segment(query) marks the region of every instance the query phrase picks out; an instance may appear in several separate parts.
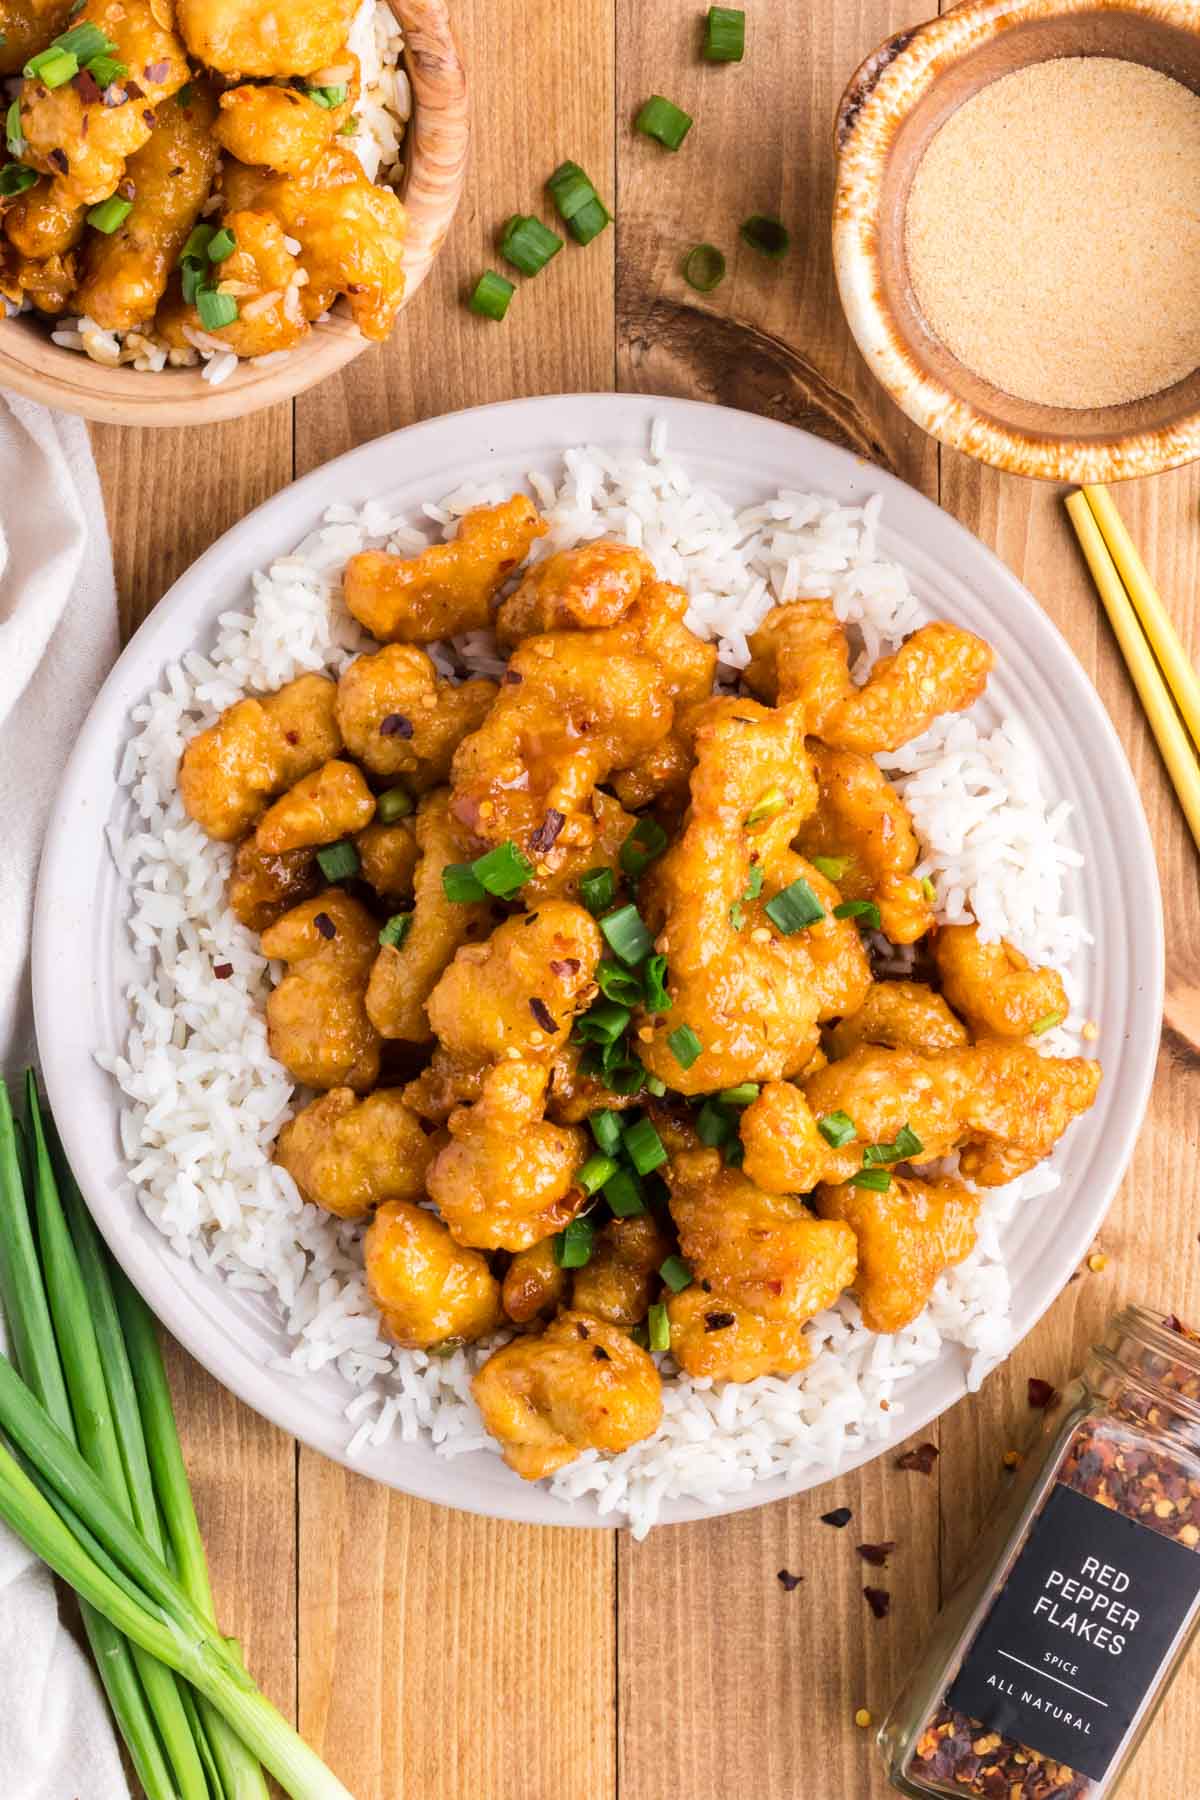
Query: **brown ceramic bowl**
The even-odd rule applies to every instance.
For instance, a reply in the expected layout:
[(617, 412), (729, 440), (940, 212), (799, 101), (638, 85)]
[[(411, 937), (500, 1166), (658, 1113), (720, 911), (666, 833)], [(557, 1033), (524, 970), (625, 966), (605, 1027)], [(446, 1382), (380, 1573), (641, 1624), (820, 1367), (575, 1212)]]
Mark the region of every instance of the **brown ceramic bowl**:
[(968, 0), (953, 11), (885, 42), (858, 70), (843, 96), (836, 124), (838, 167), (833, 226), (834, 261), (843, 306), (853, 335), (873, 372), (908, 416), (938, 439), (980, 460), (1021, 475), (1078, 482), (1104, 482), (1159, 472), (1200, 456), (1200, 371), (1150, 397), (1110, 407), (1077, 410), (1036, 404), (1007, 395), (965, 367), (932, 333), (921, 315), (906, 268), (904, 230), (909, 188), (927, 144), (951, 112), (986, 84), (1023, 66), (1056, 57), (1103, 54), (1159, 69), (1200, 93), (1200, 9), (1194, 0)]
[[(9, 388), (53, 407), (104, 422), (135, 425), (200, 424), (243, 416), (303, 392), (349, 362), (368, 346), (339, 301), (327, 321), (320, 323), (286, 359), (263, 366), (246, 361), (217, 386), (203, 380), (199, 368), (168, 369), (148, 374), (126, 367), (112, 369), (52, 343), (47, 322), (26, 315), (0, 321), (0, 388)], [(389, 0), (405, 35), (405, 63), (412, 89), (413, 107), (405, 138), (405, 177), (401, 192), (409, 219), (405, 256), (405, 306), (426, 277), (446, 235), (462, 189), (470, 140), (466, 78), (444, 0)]]

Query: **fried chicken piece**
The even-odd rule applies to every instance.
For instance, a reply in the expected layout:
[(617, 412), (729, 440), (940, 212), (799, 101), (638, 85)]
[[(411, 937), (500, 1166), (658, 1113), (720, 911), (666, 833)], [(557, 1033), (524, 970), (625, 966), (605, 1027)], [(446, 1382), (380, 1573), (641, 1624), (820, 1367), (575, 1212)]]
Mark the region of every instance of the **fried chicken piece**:
[(219, 100), (219, 113), (212, 131), (216, 143), (239, 163), (264, 167), (282, 174), (298, 173), (312, 163), (332, 144), (352, 114), (360, 87), (358, 58), (344, 49), (337, 59), (339, 81), (314, 85), (344, 87), (346, 97), (333, 108), (318, 103), (301, 87), (274, 84), (249, 83), (226, 89)]
[(982, 695), (995, 657), (991, 647), (973, 634), (940, 620), (917, 629), (894, 654), (878, 659), (862, 687), (856, 687), (849, 676), (849, 646), (830, 600), (797, 600), (772, 609), (750, 640), (752, 659), (745, 675), (753, 691), (767, 698), (802, 705), (809, 732), (827, 744), (866, 755), (895, 750), (921, 734), (942, 714), (964, 710)]
[(247, 698), (226, 709), (214, 725), (194, 736), (184, 748), (177, 783), (186, 812), (212, 837), (222, 842), (240, 838), (254, 826), (269, 799), (337, 755), (342, 745), (335, 717), (336, 685), (321, 675), (307, 673), (260, 700)]
[(458, 1245), (440, 1220), (428, 1210), (406, 1199), (389, 1199), (380, 1206), (363, 1240), (364, 1262), (369, 1293), (381, 1313), (385, 1334), (405, 1349), (425, 1349), (448, 1342), (471, 1342), (492, 1332), (502, 1323), (499, 1285), (482, 1255)]
[(544, 1315), (554, 1312), (566, 1297), (568, 1273), (555, 1262), (552, 1239), (547, 1238), (517, 1253), (504, 1277), (501, 1290), (503, 1308), (508, 1317), (516, 1323), (527, 1324)]
[(49, 46), (56, 37), (66, 30), (71, 18), (74, 0), (4, 0), (0, 12), (0, 76), (19, 75), (26, 62)]
[(344, 595), (349, 612), (380, 642), (428, 643), (492, 625), (491, 603), (503, 583), (526, 557), (531, 546), (547, 529), (531, 500), (518, 493), (499, 505), (477, 507), (464, 515), (456, 538), (406, 558), (372, 550), (350, 557), (343, 576)]
[(213, 269), (218, 292), (235, 298), (239, 315), (225, 326), (205, 326), (195, 305), (185, 303), (179, 282), (173, 282), (155, 317), (160, 336), (173, 348), (186, 348), (191, 341), (187, 332), (202, 332), (244, 359), (290, 349), (309, 332), (296, 279), (300, 265), (286, 245), (284, 232), (275, 218), (264, 211), (242, 210), (225, 213), (221, 225), (235, 237), (235, 250)]
[(426, 1009), (435, 1037), (448, 1052), (492, 1062), (503, 1056), (544, 1059), (567, 1041), (574, 1020), (596, 994), (595, 970), (605, 947), (595, 919), (582, 908), (565, 901), (548, 900), (532, 912), (515, 915), (496, 928), (486, 943), (461, 946), (428, 998)]
[(462, 861), (463, 853), (449, 818), (447, 790), (438, 790), (424, 798), (416, 814), (415, 835), (420, 856), (415, 870), (412, 924), (401, 947), (381, 946), (371, 975), (366, 1000), (369, 1017), (384, 1038), (426, 1043), (433, 1035), (424, 1004), (461, 944), (479, 941), (490, 933), (494, 920), (489, 902), (456, 903), (445, 897), (442, 872), (448, 865)]
[(115, 59), (125, 65), (129, 73), (103, 90), (75, 79), (52, 89), (37, 79), (24, 80), (17, 100), (21, 131), (27, 143), (23, 161), (53, 177), (55, 193), (64, 207), (91, 206), (111, 196), (123, 179), (127, 160), (147, 142), (156, 123), (157, 108), (186, 84), (191, 76), (183, 46), (170, 24), (170, 10), (151, 0), (86, 0), (73, 25), (94, 25), (105, 34)]
[(239, 844), (229, 884), (229, 904), (238, 920), (253, 932), (260, 933), (298, 903), (319, 891), (323, 880), (314, 855), (307, 849), (293, 850), (278, 854), (263, 852), (252, 836)]
[(836, 858), (842, 871), (833, 877), (844, 900), (872, 900), (879, 908), (882, 932), (894, 944), (913, 944), (929, 930), (935, 913), (921, 885), (912, 873), (919, 856), (919, 845), (904, 801), (872, 759), (849, 750), (831, 748), (814, 740), (808, 745), (821, 792), (816, 810), (802, 826), (795, 845), (806, 857)]
[(193, 57), (199, 62), (226, 75), (270, 77), (323, 74), (324, 68), (342, 55), (356, 7), (353, 0), (320, 0), (320, 4), (303, 7), (265, 7), (260, 0), (179, 0), (176, 8), (180, 30)]
[[(796, 709), (769, 710), (750, 700), (723, 698), (707, 702), (695, 735), (696, 765), (691, 778), (691, 807), (680, 838), (642, 877), (638, 904), (668, 963), (672, 1008), (643, 1022), (653, 1035), (637, 1045), (644, 1066), (673, 1088), (692, 1095), (750, 1081), (770, 1081), (801, 1072), (818, 1047), (818, 1019), (858, 1007), (871, 977), (864, 952), (853, 924), (831, 917), (837, 890), (786, 848), (815, 802), (816, 786), (804, 748), (803, 721)], [(800, 877), (828, 904), (818, 923), (791, 936), (781, 932), (764, 910), (765, 902)], [(700, 1039), (701, 1053), (684, 1069), (668, 1040), (684, 1024)]]
[(352, 763), (334, 758), (300, 780), (264, 812), (256, 827), (255, 842), (260, 850), (273, 853), (332, 844), (365, 828), (374, 816), (375, 800), (360, 770)]
[(334, 143), (300, 173), (277, 174), (227, 165), (222, 184), (231, 207), (242, 205), (275, 217), (284, 232), (299, 243), (298, 261), (308, 280), (299, 293), (303, 312), (308, 321), (322, 316), (343, 293), (355, 323), (367, 339), (386, 339), (403, 299), (405, 281), (403, 261), (408, 216), (394, 190), (368, 181), (356, 156), (340, 143)]
[(360, 1093), (372, 1088), (379, 1074), (380, 1038), (367, 1016), (364, 1000), (368, 977), (378, 945), (378, 926), (363, 906), (336, 886), (292, 909), (263, 932), (261, 946), (264, 956), (289, 964), (287, 973), (266, 1001), (269, 1049), (298, 1082), (321, 1089), (346, 1086)]
[(861, 1042), (928, 1052), (954, 1049), (968, 1044), (968, 1032), (943, 998), (925, 983), (890, 979), (872, 984), (860, 1008), (826, 1029), (823, 1039), (831, 1059), (842, 1059)]
[(404, 1089), (405, 1102), (422, 1118), (436, 1124), (444, 1124), (456, 1107), (472, 1104), (480, 1098), (484, 1078), (491, 1064), (475, 1055), (458, 1055), (437, 1044), (427, 1065)]
[(149, 140), (128, 159), (125, 182), (132, 188), (132, 209), (114, 233), (91, 232), (83, 256), (83, 278), (75, 301), (79, 311), (107, 330), (126, 330), (151, 320), (210, 190), (217, 163), (217, 147), (210, 132), (217, 108), (208, 85), (195, 80), (159, 107)]
[(638, 823), (636, 817), (628, 812), (615, 797), (600, 789), (594, 789), (588, 804), (595, 826), (589, 842), (571, 847), (560, 847), (552, 857), (542, 852), (535, 864), (535, 872), (522, 888), (522, 898), (528, 905), (552, 897), (573, 901), (580, 900), (582, 876), (601, 869), (609, 869), (617, 881), (621, 880), (620, 851)]
[(556, 1126), (542, 1120), (547, 1072), (542, 1065), (505, 1059), (484, 1076), (480, 1098), (474, 1105), (456, 1110), (449, 1118), (450, 1142), (440, 1150), (429, 1171), (426, 1185), (457, 1241), (477, 1248), (522, 1250), (564, 1228), (586, 1199), (574, 1180), (587, 1155), (589, 1139), (583, 1128)]
[(413, 1201), (424, 1197), (426, 1173), (436, 1146), (396, 1089), (378, 1089), (361, 1099), (348, 1087), (336, 1087), (310, 1103), (282, 1128), (274, 1150), (274, 1160), (292, 1176), (303, 1198), (346, 1220), (364, 1217), (384, 1198)]
[(504, 1460), (524, 1479), (535, 1480), (554, 1473), (588, 1448), (615, 1454), (652, 1435), (662, 1418), (661, 1380), (652, 1359), (619, 1328), (578, 1312), (566, 1312), (550, 1324), (542, 1335), (518, 1338), (493, 1354), (475, 1376), (471, 1387), (487, 1429), (503, 1447)]
[(694, 1284), (682, 1292), (669, 1295), (666, 1299), (672, 1354), (682, 1370), (694, 1378), (745, 1383), (764, 1375), (786, 1376), (805, 1367), (813, 1360), (804, 1322), (766, 1319), (722, 1295)]
[(646, 583), (656, 581), (654, 566), (642, 551), (613, 540), (601, 539), (545, 557), (527, 572), (517, 589), (500, 605), (495, 622), (499, 644), (510, 649), (526, 637), (575, 628), (609, 628), (624, 620)]
[(890, 1186), (882, 1192), (862, 1190), (850, 1185), (821, 1185), (814, 1199), (816, 1210), (823, 1219), (843, 1221), (853, 1229), (857, 1243), (858, 1267), (853, 1286), (866, 1327), (872, 1331), (888, 1335), (911, 1323), (924, 1309), (944, 1270), (963, 1261), (975, 1245), (979, 1196), (954, 1180), (927, 1181), (893, 1174)]
[(932, 1054), (863, 1044), (803, 1082), (804, 1094), (817, 1120), (835, 1111), (845, 1112), (856, 1126), (856, 1140), (830, 1151), (824, 1179), (844, 1182), (860, 1168), (864, 1143), (892, 1143), (905, 1124), (919, 1137), (922, 1161), (937, 1159), (960, 1147), (962, 1174), (984, 1186), (999, 1185), (1028, 1170), (1048, 1155), (1073, 1119), (1092, 1105), (1100, 1080), (1099, 1064), (1082, 1059), (1044, 1058), (1027, 1044), (988, 1039), (976, 1045)]
[(78, 245), (83, 235), (86, 209), (81, 206), (66, 205), (52, 182), (43, 177), (10, 202), (3, 210), (3, 226), (5, 234), (21, 258), (36, 262), (65, 253)]
[(821, 1178), (828, 1159), (829, 1145), (819, 1132), (815, 1118), (802, 1091), (790, 1082), (769, 1082), (741, 1115), (740, 1132), (744, 1153), (743, 1169), (748, 1180), (772, 1194), (804, 1194), (813, 1189)]
[(61, 254), (56, 253), (39, 260), (22, 257), (7, 245), (0, 245), (0, 293), (16, 305), (27, 303), (49, 317), (57, 317), (70, 310), (78, 281), (78, 250), (71, 250)]
[(1054, 969), (1034, 967), (1017, 949), (1003, 941), (981, 942), (978, 925), (942, 926), (933, 940), (933, 954), (946, 999), (976, 1034), (1019, 1039), (1050, 1022), (1058, 1023), (1068, 1015), (1068, 1002), (1062, 979)]
[(373, 823), (355, 834), (354, 843), (360, 858), (362, 877), (382, 899), (391, 901), (412, 899), (414, 874), (419, 854), (414, 827), (406, 821), (391, 824)]
[(419, 647), (393, 643), (374, 654), (358, 657), (342, 675), (338, 685), (337, 717), (347, 749), (373, 774), (382, 778), (402, 778), (410, 792), (418, 794), (447, 782), (453, 756), (459, 743), (482, 724), (498, 691), (495, 681), (476, 679), (457, 684), (439, 677), (430, 658)]
[(672, 1253), (673, 1244), (651, 1214), (610, 1220), (597, 1235), (589, 1262), (574, 1272), (572, 1296), (573, 1308), (616, 1325), (630, 1327), (643, 1321), (659, 1287), (659, 1265)]
[(504, 684), (484, 724), (457, 748), (452, 769), (453, 812), (459, 823), (482, 845), (514, 840), (534, 863), (556, 873), (572, 849), (592, 845), (597, 831), (591, 795), (617, 769), (631, 766), (670, 731), (674, 705), (663, 687), (661, 671), (650, 657), (624, 650), (617, 632), (563, 632), (524, 640), (511, 659)]

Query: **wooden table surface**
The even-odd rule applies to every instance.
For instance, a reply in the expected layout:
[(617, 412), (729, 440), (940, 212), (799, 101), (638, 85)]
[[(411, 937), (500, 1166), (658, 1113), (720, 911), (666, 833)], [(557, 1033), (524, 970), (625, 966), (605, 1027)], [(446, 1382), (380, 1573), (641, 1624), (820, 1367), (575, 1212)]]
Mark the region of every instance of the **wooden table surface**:
[[(1118, 1303), (1141, 1297), (1200, 1314), (1197, 1121), (1200, 1116), (1200, 969), (1195, 852), (1067, 527), (1059, 490), (1002, 476), (938, 447), (900, 416), (865, 372), (841, 319), (830, 263), (831, 117), (847, 76), (882, 38), (922, 17), (930, 0), (748, 0), (748, 54), (740, 68), (699, 62), (700, 0), (458, 0), (457, 17), (475, 95), (475, 147), (466, 197), (440, 263), (392, 339), (292, 405), (202, 432), (95, 430), (115, 547), (124, 624), (131, 629), (210, 541), (293, 478), (374, 436), (442, 411), (535, 393), (616, 388), (702, 397), (782, 418), (852, 445), (930, 495), (997, 551), (1039, 598), (1097, 684), (1134, 766), (1158, 853), (1167, 923), (1168, 998), (1158, 1077), (1136, 1158), (1102, 1236), (1108, 1267), (1075, 1280), (1011, 1361), (931, 1431), (942, 1453), (931, 1477), (896, 1472), (890, 1457), (792, 1502), (656, 1533), (640, 1546), (615, 1533), (526, 1528), (442, 1510), (368, 1484), (271, 1429), (177, 1351), (171, 1370), (223, 1615), (261, 1681), (361, 1800), (798, 1800), (871, 1800), (888, 1792), (856, 1708), (881, 1716), (1004, 1480), (1001, 1457), (1027, 1426), (1026, 1377), (1067, 1378)], [(535, 284), (522, 285), (503, 326), (473, 318), (462, 304), (509, 213), (536, 207), (546, 174), (567, 156), (581, 162), (613, 205), (618, 222), (585, 252), (570, 246)], [(1120, 504), (1193, 652), (1200, 651), (1200, 468), (1123, 487)], [(1125, 1791), (1132, 1800), (1194, 1792), (1183, 1772), (1200, 1767), (1200, 1654), (1179, 1681)], [(676, 157), (632, 132), (633, 113), (650, 92), (665, 92), (697, 120)], [(760, 210), (789, 224), (793, 250), (779, 265), (738, 246), (737, 221)], [(681, 252), (704, 239), (726, 249), (729, 278), (705, 298), (680, 280)], [(888, 1538), (899, 1545), (885, 1576), (867, 1575), (853, 1545)], [(877, 1622), (861, 1596), (865, 1577), (891, 1591), (891, 1616)], [(819, 1514), (845, 1503), (856, 1516), (842, 1534), (819, 1524)], [(805, 1576), (790, 1594), (776, 1579), (781, 1567)]]

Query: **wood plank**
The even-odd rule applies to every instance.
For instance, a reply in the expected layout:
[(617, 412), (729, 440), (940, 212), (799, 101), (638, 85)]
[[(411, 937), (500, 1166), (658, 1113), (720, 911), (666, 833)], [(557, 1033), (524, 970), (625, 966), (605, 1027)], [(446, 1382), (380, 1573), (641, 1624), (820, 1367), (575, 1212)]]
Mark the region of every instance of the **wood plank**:
[[(748, 57), (742, 66), (712, 69), (697, 60), (697, 9), (653, 9), (622, 0), (618, 17), (618, 386), (705, 398), (779, 417), (848, 445), (936, 495), (936, 448), (900, 414), (867, 374), (847, 334), (834, 287), (828, 229), (833, 185), (832, 118), (844, 84), (861, 59), (890, 33), (925, 16), (927, 6), (871, 0), (839, 6), (748, 11)], [(938, 1478), (898, 1473), (889, 1459), (789, 1503), (659, 1533), (640, 1545), (622, 1539), (619, 1556), (619, 1789), (623, 1800), (660, 1800), (665, 1792), (706, 1800), (740, 1789), (770, 1800), (864, 1800), (888, 1792), (868, 1733), (854, 1727), (854, 1712), (864, 1704), (878, 1719), (902, 1675), (905, 1656), (936, 1610)], [(697, 119), (683, 150), (674, 157), (628, 129), (639, 104), (654, 90), (665, 93)], [(791, 255), (777, 266), (738, 243), (737, 224), (755, 211), (780, 217), (794, 234)], [(687, 247), (710, 240), (728, 256), (728, 279), (709, 296), (695, 295), (678, 272)], [(886, 1572), (867, 1570), (854, 1545), (890, 1539), (900, 1546)], [(889, 1618), (874, 1620), (862, 1596), (864, 1585), (883, 1587), (893, 1596)], [(853, 1507), (855, 1521), (841, 1533), (819, 1523), (819, 1515), (842, 1503)], [(791, 1594), (777, 1580), (781, 1567), (805, 1577)]]
[[(612, 1534), (537, 1530), (468, 1517), (390, 1493), (301, 1451), (300, 1727), (361, 1800), (547, 1800), (560, 1795), (602, 1800), (614, 1793), (615, 1581)], [(423, 417), (525, 394), (612, 387), (614, 353), (612, 232), (584, 250), (570, 243), (533, 284), (521, 281), (503, 325), (476, 318), (462, 304), (482, 269), (500, 266), (494, 242), (505, 218), (520, 209), (555, 223), (542, 183), (561, 159), (579, 160), (603, 190), (612, 180), (613, 0), (535, 1), (515, 16), (482, 0), (465, 0), (455, 13), (475, 97), (475, 144), (466, 197), (443, 254), (394, 336), (297, 402), (296, 472), (303, 473), (363, 441)]]

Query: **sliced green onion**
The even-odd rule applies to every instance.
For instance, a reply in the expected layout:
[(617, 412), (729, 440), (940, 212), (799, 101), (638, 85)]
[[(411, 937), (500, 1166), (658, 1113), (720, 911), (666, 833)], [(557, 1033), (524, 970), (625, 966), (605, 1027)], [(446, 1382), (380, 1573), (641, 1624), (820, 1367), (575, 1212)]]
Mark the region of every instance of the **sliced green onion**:
[(844, 1110), (837, 1109), (817, 1119), (817, 1128), (830, 1147), (840, 1148), (852, 1141), (857, 1136), (857, 1129), (854, 1122)]
[(80, 71), (77, 56), (52, 44), (33, 58), (25, 65), (23, 73), (26, 78), (38, 80), (48, 89), (55, 89), (66, 84)]
[(705, 294), (715, 289), (725, 277), (727, 267), (725, 255), (711, 243), (701, 243), (692, 247), (685, 255), (682, 266), (684, 278), (692, 288)]
[(849, 1176), (849, 1184), (862, 1189), (883, 1192), (889, 1188), (892, 1180), (891, 1174), (885, 1169), (876, 1167), (868, 1167)]
[(646, 1209), (639, 1181), (634, 1173), (627, 1169), (619, 1169), (604, 1185), (604, 1197), (615, 1216), (619, 1219), (643, 1215)]
[(685, 1070), (691, 1067), (702, 1053), (703, 1049), (702, 1041), (691, 1027), (685, 1024), (678, 1027), (667, 1036), (666, 1042), (677, 1062)]
[(236, 236), (228, 228), (222, 227), (213, 233), (207, 245), (208, 260), (214, 264), (219, 263), (232, 254), (236, 247)]
[(11, 102), (6, 115), (6, 141), (9, 152), (15, 157), (20, 157), (28, 146), (21, 127), (19, 97)]
[(1066, 1011), (1059, 1009), (1046, 1014), (1031, 1027), (1031, 1035), (1040, 1036), (1062, 1023), (1066, 1016)]
[(747, 1082), (719, 1091), (717, 1098), (724, 1105), (738, 1107), (747, 1106), (759, 1096), (760, 1084), (753, 1082)]
[(471, 866), (476, 879), (487, 893), (502, 899), (511, 899), (533, 874), (533, 865), (512, 840), (508, 840), (475, 860)]
[(638, 821), (623, 844), (619, 854), (620, 865), (627, 875), (636, 880), (644, 873), (645, 869), (663, 853), (668, 843), (668, 835), (658, 821), (651, 817), (645, 817)]
[(381, 929), (379, 935), (379, 944), (384, 947), (402, 948), (412, 925), (413, 913), (409, 911), (392, 915)]
[(0, 196), (8, 198), (19, 194), (35, 184), (38, 179), (38, 172), (22, 164), (14, 162), (5, 165), (0, 170)]
[(75, 56), (81, 65), (100, 54), (115, 52), (117, 44), (107, 37), (103, 30), (90, 21), (67, 30), (57, 37), (51, 47)]
[(324, 109), (333, 110), (345, 103), (348, 90), (344, 84), (321, 86), (306, 86), (305, 91), (309, 99)]
[(657, 141), (669, 150), (676, 151), (684, 140), (693, 123), (692, 117), (662, 95), (653, 95), (640, 109), (635, 122), (637, 129), (645, 135)]
[(836, 883), (842, 879), (850, 865), (850, 858), (842, 856), (835, 857), (814, 855), (809, 860), (816, 869), (829, 880)]
[(471, 864), (447, 864), (442, 871), (442, 887), (446, 899), (457, 904), (477, 903), (485, 898), (485, 890), (475, 874)]
[(588, 1217), (576, 1217), (554, 1238), (552, 1253), (556, 1265), (565, 1269), (573, 1269), (585, 1266), (590, 1259), (594, 1248), (594, 1227)]
[(104, 89), (114, 82), (122, 80), (128, 73), (128, 65), (111, 55), (101, 54), (88, 60), (85, 67), (100, 88)]
[(642, 984), (633, 973), (619, 964), (606, 959), (597, 964), (596, 980), (601, 992), (606, 998), (630, 1009), (640, 1003), (643, 997)]
[(613, 870), (608, 867), (596, 867), (585, 872), (580, 879), (580, 896), (585, 907), (595, 915), (610, 906), (615, 894), (615, 878)]
[(780, 259), (785, 255), (790, 245), (790, 234), (779, 220), (763, 215), (752, 215), (741, 224), (738, 233), (747, 245), (758, 252), (774, 259)]
[(710, 5), (707, 16), (703, 56), (709, 62), (739, 62), (743, 59), (745, 40), (745, 14), (743, 10)]
[(875, 902), (861, 899), (846, 901), (834, 907), (833, 916), (838, 919), (857, 919), (864, 926), (877, 930), (881, 929), (881, 917), (879, 907)]
[(194, 261), (202, 262), (207, 259), (208, 245), (216, 234), (216, 227), (204, 224), (194, 227), (187, 240), (180, 255), (180, 262)]
[(863, 1145), (863, 1167), (871, 1167), (909, 1159), (921, 1153), (924, 1147), (918, 1136), (905, 1124), (891, 1143), (879, 1143)]
[(673, 1292), (678, 1293), (683, 1291), (693, 1283), (693, 1276), (689, 1266), (679, 1254), (670, 1255), (660, 1266), (659, 1273), (663, 1281)]
[(664, 1352), (670, 1350), (670, 1325), (666, 1305), (661, 1303), (653, 1303), (649, 1308), (647, 1319), (648, 1349), (654, 1352)]
[(505, 317), (515, 289), (513, 284), (495, 272), (488, 270), (480, 277), (469, 299), (469, 307), (474, 313), (501, 322)]
[(667, 1151), (658, 1132), (651, 1121), (643, 1118), (624, 1132), (624, 1148), (639, 1175), (647, 1175), (667, 1161)]
[(576, 1022), (575, 1033), (581, 1041), (612, 1045), (623, 1035), (628, 1025), (631, 1014), (629, 1009), (613, 1002), (600, 1001), (595, 1004)]
[(709, 1098), (704, 1104), (696, 1118), (696, 1130), (701, 1142), (708, 1147), (717, 1148), (734, 1135), (735, 1121), (723, 1107)]
[(921, 883), (922, 892), (926, 900), (931, 904), (935, 903), (937, 897), (935, 885), (930, 877), (927, 876), (922, 878)]
[(585, 246), (601, 233), (611, 221), (612, 216), (597, 196), (593, 196), (570, 220), (568, 228), (578, 243)]
[(749, 870), (746, 888), (738, 899), (729, 909), (730, 922), (734, 930), (739, 932), (743, 929), (745, 921), (744, 906), (758, 898), (761, 894), (764, 881), (764, 871), (761, 864), (752, 864)]
[(600, 1153), (587, 1159), (576, 1176), (576, 1182), (589, 1196), (605, 1185), (617, 1171), (618, 1165), (610, 1156)]
[(596, 189), (579, 165), (569, 161), (560, 165), (547, 181), (547, 188), (561, 217), (568, 222), (596, 195)]
[(744, 1161), (745, 1151), (740, 1139), (735, 1137), (728, 1140), (723, 1147), (722, 1152), (723, 1159), (726, 1165), (734, 1168), (741, 1167)]
[(599, 1148), (608, 1155), (612, 1156), (619, 1150), (622, 1139), (620, 1121), (617, 1114), (609, 1110), (602, 1110), (590, 1115), (589, 1124), (594, 1138)]
[(635, 905), (631, 903), (605, 915), (599, 920), (600, 930), (616, 956), (631, 967), (636, 967), (653, 951), (653, 939)]
[(632, 1059), (625, 1059), (612, 1069), (606, 1072), (605, 1079), (610, 1090), (615, 1093), (624, 1096), (636, 1094), (642, 1089), (645, 1081), (645, 1072), (640, 1062)]
[(767, 916), (785, 936), (790, 936), (816, 923), (825, 917), (824, 909), (806, 880), (799, 878), (766, 903), (764, 910)]
[(659, 1077), (647, 1072), (644, 1077), (644, 1084), (646, 1092), (655, 1097), (663, 1097), (667, 1091), (666, 1083)]
[(746, 817), (744, 822), (747, 827), (752, 827), (782, 812), (788, 803), (782, 788), (776, 786), (766, 791), (756, 803)]
[(381, 793), (377, 799), (375, 817), (377, 821), (386, 824), (394, 823), (412, 813), (414, 809), (413, 799), (403, 786), (395, 786)]
[(631, 1341), (644, 1350), (649, 1350), (650, 1342), (648, 1325), (644, 1322), (632, 1327), (629, 1333)]
[(357, 876), (361, 870), (361, 861), (356, 847), (346, 839), (320, 849), (316, 852), (316, 860), (327, 881), (335, 882)]
[(645, 992), (645, 1004), (648, 1012), (655, 1014), (669, 1010), (673, 1003), (666, 989), (667, 959), (662, 953), (647, 957), (642, 969)]
[(537, 275), (563, 247), (564, 240), (535, 217), (527, 215), (513, 215), (507, 223), (500, 244), (500, 254), (524, 274), (530, 276)]
[(219, 293), (214, 290), (202, 287), (196, 293), (195, 302), (201, 325), (207, 331), (219, 330), (235, 322), (239, 315), (238, 304), (233, 295)]

